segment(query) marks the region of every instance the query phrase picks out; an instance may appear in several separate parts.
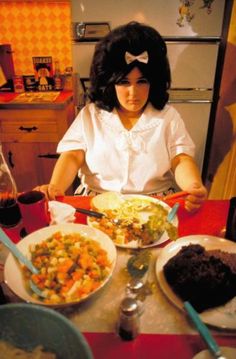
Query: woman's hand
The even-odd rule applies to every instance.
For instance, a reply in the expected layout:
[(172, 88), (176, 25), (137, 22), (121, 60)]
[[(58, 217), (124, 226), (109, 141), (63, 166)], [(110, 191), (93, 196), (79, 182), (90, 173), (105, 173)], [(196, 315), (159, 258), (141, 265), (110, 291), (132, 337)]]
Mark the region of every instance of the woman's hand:
[(185, 203), (185, 207), (187, 211), (192, 212), (198, 210), (206, 199), (207, 197), (207, 191), (205, 187), (201, 184), (194, 183), (192, 186), (187, 189), (187, 191), (189, 194), (186, 198)]
[(171, 163), (172, 165), (172, 169), (175, 175), (175, 179), (178, 186), (184, 191), (186, 191), (190, 194), (186, 197), (185, 204), (186, 211), (193, 212), (200, 208), (203, 203), (207, 197), (207, 191), (202, 182), (200, 172), (197, 165), (192, 157), (183, 153), (178, 155), (174, 157)]
[(55, 200), (57, 196), (63, 196), (65, 193), (57, 186), (53, 184), (43, 184), (45, 185), (38, 186), (33, 189), (36, 190), (43, 192), (46, 196), (47, 200)]

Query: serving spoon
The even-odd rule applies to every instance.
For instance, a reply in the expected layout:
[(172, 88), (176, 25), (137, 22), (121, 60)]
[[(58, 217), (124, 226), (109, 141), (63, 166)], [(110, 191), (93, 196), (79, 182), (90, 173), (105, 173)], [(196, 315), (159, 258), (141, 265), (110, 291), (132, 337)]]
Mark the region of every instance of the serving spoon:
[[(33, 264), (17, 247), (10, 239), (0, 227), (0, 240), (10, 251), (18, 260), (22, 263), (34, 274), (38, 274), (39, 272), (38, 270)], [(32, 280), (29, 280), (29, 283), (30, 287), (34, 293), (41, 297), (45, 297), (44, 293), (34, 284)]]
[(184, 303), (184, 308), (191, 319), (196, 328), (201, 336), (205, 342), (209, 350), (215, 359), (227, 359), (226, 357), (222, 355), (221, 349), (218, 345), (213, 337), (207, 327), (202, 321), (200, 317), (193, 307), (190, 302), (186, 301)]
[(0, 240), (10, 251), (18, 260), (22, 263), (34, 274), (38, 274), (39, 272), (38, 270), (28, 258), (21, 252), (19, 250), (17, 247), (10, 239), (0, 227)]

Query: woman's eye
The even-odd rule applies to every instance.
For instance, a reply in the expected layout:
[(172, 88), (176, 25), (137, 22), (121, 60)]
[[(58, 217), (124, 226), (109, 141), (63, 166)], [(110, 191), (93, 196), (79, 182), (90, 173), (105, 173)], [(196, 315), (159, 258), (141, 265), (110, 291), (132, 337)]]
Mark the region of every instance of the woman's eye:
[(148, 80), (144, 78), (143, 79), (139, 79), (138, 82), (140, 84), (149, 84)]
[(119, 85), (128, 85), (129, 83), (129, 81), (125, 79), (123, 79), (119, 81), (118, 84)]
[(117, 85), (124, 86), (128, 86), (132, 84), (140, 85), (141, 83), (141, 85), (144, 84), (149, 84), (149, 81), (145, 78), (142, 78), (138, 79), (133, 82), (131, 82), (127, 79), (121, 79), (117, 84)]

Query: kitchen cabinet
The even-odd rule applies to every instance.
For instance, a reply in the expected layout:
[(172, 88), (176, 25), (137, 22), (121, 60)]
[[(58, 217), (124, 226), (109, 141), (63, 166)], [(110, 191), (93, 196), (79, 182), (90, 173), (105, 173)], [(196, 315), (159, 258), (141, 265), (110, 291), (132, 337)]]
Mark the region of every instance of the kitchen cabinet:
[(73, 120), (75, 115), (72, 92), (60, 93), (56, 100), (52, 102), (42, 103), (27, 103), (15, 101), (15, 95), (11, 95), (12, 99), (8, 101), (2, 101), (4, 95), (0, 95), (0, 140), (3, 146), (3, 151), (8, 164), (17, 185), (18, 191), (22, 191), (32, 189), (37, 185), (49, 182), (57, 157), (56, 151), (57, 143), (62, 137)]

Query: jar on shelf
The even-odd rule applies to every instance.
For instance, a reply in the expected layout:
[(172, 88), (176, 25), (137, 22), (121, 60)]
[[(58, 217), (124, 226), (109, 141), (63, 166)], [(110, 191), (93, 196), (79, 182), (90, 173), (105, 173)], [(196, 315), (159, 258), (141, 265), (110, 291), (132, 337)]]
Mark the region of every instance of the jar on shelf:
[(15, 75), (13, 78), (14, 90), (15, 93), (23, 93), (25, 90), (24, 85), (23, 76), (19, 75)]
[(63, 90), (63, 77), (61, 73), (60, 67), (59, 60), (55, 60), (54, 77), (54, 89), (55, 91), (59, 91)]

